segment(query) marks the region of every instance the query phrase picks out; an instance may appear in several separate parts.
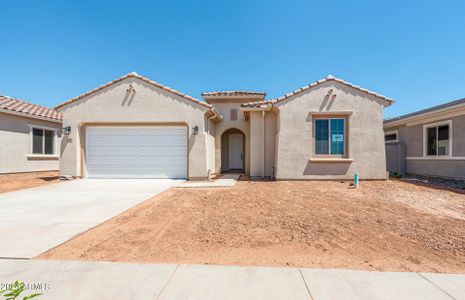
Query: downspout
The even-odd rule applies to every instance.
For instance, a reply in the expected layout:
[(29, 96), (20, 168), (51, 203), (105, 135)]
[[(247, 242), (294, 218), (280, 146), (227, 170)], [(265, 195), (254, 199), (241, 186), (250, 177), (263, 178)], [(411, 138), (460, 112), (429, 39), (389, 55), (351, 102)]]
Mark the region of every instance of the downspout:
[(265, 112), (263, 109), (262, 114), (262, 135), (261, 139), (262, 153), (262, 168), (261, 172), (262, 174), (262, 178), (265, 178)]

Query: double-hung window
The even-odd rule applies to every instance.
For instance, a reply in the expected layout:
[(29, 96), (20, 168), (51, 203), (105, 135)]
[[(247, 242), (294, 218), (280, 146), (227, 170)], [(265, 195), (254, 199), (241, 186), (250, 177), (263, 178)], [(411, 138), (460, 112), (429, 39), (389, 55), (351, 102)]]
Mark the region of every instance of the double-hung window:
[(314, 123), (315, 129), (315, 155), (323, 155), (344, 156), (346, 147), (345, 135), (346, 127), (346, 118), (316, 118)]
[(32, 154), (39, 155), (51, 155), (55, 154), (55, 131), (53, 130), (46, 129), (33, 127), (31, 130), (31, 140), (32, 144), (31, 146)]
[(451, 143), (451, 122), (450, 121), (442, 123), (427, 125), (426, 124), (424, 129), (425, 133), (425, 151), (427, 156), (449, 156), (451, 151), (450, 147)]

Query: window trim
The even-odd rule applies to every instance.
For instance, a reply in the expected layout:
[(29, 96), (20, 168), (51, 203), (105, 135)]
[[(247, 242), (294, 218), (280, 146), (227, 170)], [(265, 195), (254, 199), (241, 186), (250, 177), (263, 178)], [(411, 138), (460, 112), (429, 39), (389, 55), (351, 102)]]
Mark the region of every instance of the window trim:
[(388, 136), (386, 135), (396, 134), (396, 139), (394, 140), (386, 141), (385, 139), (385, 143), (392, 143), (399, 142), (399, 135), (398, 130), (392, 130), (394, 131), (389, 131), (384, 133), (384, 137)]
[[(57, 150), (58, 142), (57, 144), (58, 129), (50, 127), (28, 124), (29, 128), (29, 152), (27, 156), (28, 158), (33, 157), (55, 157), (59, 154), (57, 154)], [(38, 153), (33, 153), (33, 129), (52, 131), (53, 133), (53, 152), (52, 154)], [(45, 135), (43, 135), (43, 149), (45, 152)]]
[[(423, 127), (423, 157), (441, 157), (445, 158), (454, 156), (452, 154), (453, 148), (452, 150), (453, 140), (453, 131), (452, 120), (445, 120), (447, 121), (443, 121), (434, 123), (424, 124)], [(446, 155), (427, 155), (427, 130), (430, 128), (442, 126), (444, 125), (448, 125), (449, 129), (449, 153)]]
[[(313, 158), (323, 158), (321, 159), (328, 158), (326, 159), (333, 158), (349, 158), (348, 151), (348, 128), (349, 120), (346, 115), (328, 114), (324, 114), (322, 115), (314, 115), (312, 120), (313, 134), (312, 143), (313, 141)], [(331, 154), (331, 141), (330, 137), (331, 131), (331, 119), (342, 119), (344, 123), (344, 154)], [(329, 145), (328, 146), (328, 154), (316, 154), (316, 120), (328, 120), (328, 141)]]

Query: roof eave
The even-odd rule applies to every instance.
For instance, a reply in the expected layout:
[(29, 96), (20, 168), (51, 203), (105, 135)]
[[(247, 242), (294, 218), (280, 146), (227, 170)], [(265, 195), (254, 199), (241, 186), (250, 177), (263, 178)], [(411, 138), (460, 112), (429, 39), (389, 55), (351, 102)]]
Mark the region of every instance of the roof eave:
[(0, 112), (15, 115), (30, 118), (35, 119), (42, 120), (50, 122), (58, 123), (62, 123), (62, 120), (60, 119), (56, 119), (43, 116), (35, 115), (23, 112), (16, 111), (8, 109), (2, 108), (0, 108)]
[(399, 126), (409, 123), (415, 122), (422, 119), (429, 117), (433, 117), (438, 114), (437, 118), (441, 118), (441, 115), (457, 109), (465, 108), (465, 103), (461, 103), (456, 105), (443, 108), (414, 115), (405, 118), (395, 119), (391, 120), (393, 121), (385, 121), (382, 126), (388, 128), (392, 127)]

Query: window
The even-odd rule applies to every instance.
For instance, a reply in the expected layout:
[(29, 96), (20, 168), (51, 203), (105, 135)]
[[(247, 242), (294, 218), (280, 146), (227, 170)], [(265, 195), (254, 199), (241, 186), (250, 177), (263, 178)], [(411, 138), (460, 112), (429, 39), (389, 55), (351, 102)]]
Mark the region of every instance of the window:
[(448, 122), (429, 125), (425, 125), (425, 147), (427, 156), (450, 156), (450, 144), (451, 140), (450, 135), (451, 127), (451, 123), (449, 120)]
[(238, 110), (236, 109), (231, 109), (230, 112), (230, 120), (233, 121), (237, 121), (238, 115)]
[(392, 131), (390, 132), (386, 132), (385, 135), (385, 143), (399, 142), (398, 141), (398, 131)]
[(54, 154), (55, 134), (54, 130), (50, 130), (38, 128), (32, 128), (32, 154), (50, 154), (48, 155)]
[(315, 155), (345, 155), (345, 119), (341, 118), (319, 118), (315, 120)]

